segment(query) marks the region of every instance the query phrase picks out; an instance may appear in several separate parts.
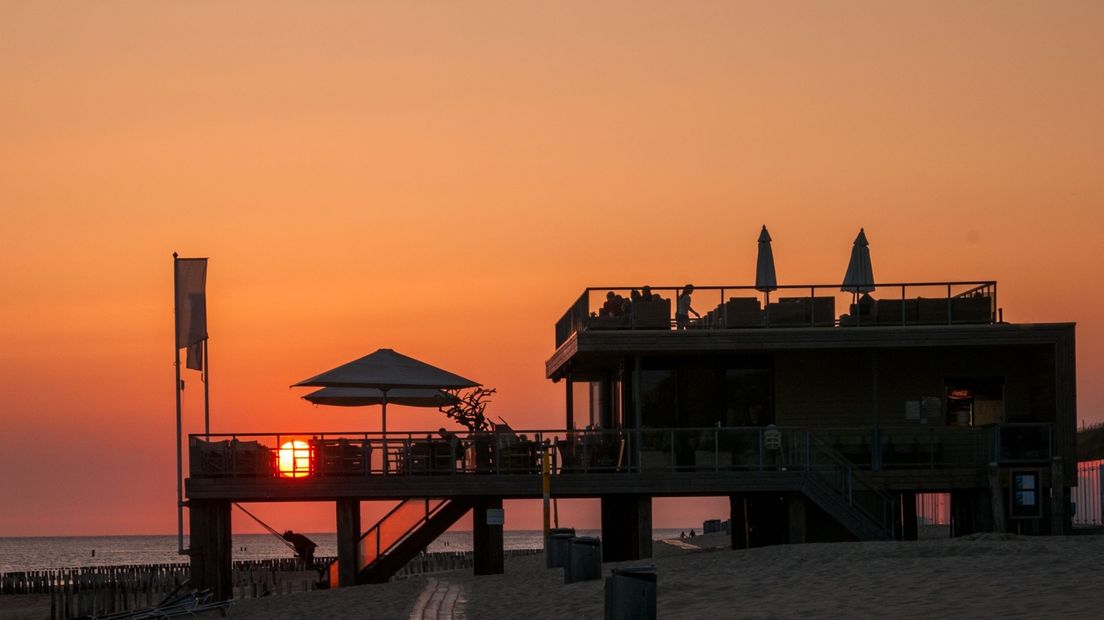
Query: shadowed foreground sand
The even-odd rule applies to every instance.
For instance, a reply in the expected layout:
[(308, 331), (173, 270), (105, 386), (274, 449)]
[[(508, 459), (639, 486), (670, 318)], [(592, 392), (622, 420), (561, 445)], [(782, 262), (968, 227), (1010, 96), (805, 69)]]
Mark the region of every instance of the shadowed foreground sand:
[[(724, 536), (699, 537), (694, 542), (707, 548), (689, 551), (656, 542), (659, 616), (663, 618), (882, 617), (1070, 617), (1097, 618), (1104, 613), (1104, 575), (1098, 568), (1104, 549), (1104, 537), (1032, 538), (989, 534), (960, 539), (911, 542), (818, 544), (781, 546), (739, 551), (708, 548), (710, 544), (724, 545)], [(230, 617), (243, 619), (320, 617), (331, 618), (603, 618), (603, 583), (599, 581), (563, 585), (561, 570), (544, 570), (542, 555), (508, 560), (505, 575), (475, 578), (466, 570), (384, 584), (236, 602)]]

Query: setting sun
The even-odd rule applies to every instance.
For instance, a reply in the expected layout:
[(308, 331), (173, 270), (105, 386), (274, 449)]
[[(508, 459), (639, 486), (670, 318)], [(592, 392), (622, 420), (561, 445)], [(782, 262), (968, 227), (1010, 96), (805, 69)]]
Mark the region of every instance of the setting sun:
[(295, 440), (282, 444), (278, 452), (279, 471), (281, 476), (288, 477), (304, 477), (311, 474), (312, 450), (307, 442)]

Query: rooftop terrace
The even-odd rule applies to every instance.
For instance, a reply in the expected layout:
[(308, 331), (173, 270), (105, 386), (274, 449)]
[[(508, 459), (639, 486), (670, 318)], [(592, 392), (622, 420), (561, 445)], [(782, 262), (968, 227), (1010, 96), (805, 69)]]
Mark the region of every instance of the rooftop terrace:
[(841, 291), (840, 284), (781, 285), (771, 292), (761, 292), (751, 285), (694, 286), (686, 318), (678, 317), (678, 301), (685, 287), (661, 286), (657, 287), (635, 286), (587, 287), (557, 323), (555, 336), (557, 349), (578, 332), (593, 330), (697, 330), (795, 328), (823, 329), (923, 325), (987, 324), (1000, 321), (996, 281), (955, 281), (951, 282), (914, 282), (878, 284), (876, 290), (861, 292)]

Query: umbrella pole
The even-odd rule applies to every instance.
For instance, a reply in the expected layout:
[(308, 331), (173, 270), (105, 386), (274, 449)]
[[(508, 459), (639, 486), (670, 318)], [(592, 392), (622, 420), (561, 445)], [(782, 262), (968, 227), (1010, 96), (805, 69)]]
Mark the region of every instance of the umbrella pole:
[(388, 450), (386, 432), (387, 395), (387, 389), (381, 390), (383, 395), (382, 404), (382, 427), (381, 427), (383, 436), (382, 438), (383, 456), (382, 460), (383, 466), (383, 472), (385, 476), (388, 472)]

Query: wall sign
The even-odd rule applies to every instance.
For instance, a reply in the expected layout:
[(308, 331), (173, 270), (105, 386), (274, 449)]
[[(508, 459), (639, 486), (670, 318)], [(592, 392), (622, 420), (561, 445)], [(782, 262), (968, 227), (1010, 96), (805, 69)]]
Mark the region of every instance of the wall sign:
[(1042, 512), (1042, 499), (1040, 477), (1038, 470), (1012, 470), (1011, 475), (1011, 482), (1010, 486), (1011, 496), (1010, 514), (1012, 518), (1031, 519), (1041, 518)]

